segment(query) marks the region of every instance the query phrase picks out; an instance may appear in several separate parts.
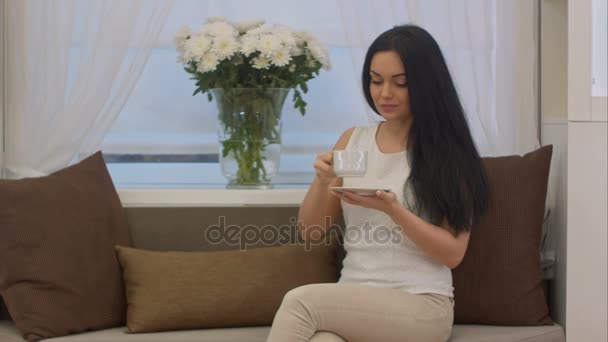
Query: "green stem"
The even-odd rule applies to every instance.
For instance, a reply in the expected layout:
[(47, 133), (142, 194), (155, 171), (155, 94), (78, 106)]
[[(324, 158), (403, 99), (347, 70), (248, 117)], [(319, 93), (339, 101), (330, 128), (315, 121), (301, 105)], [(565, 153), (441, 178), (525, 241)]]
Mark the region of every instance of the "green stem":
[(224, 139), (222, 143), (222, 158), (228, 158), (232, 157), (238, 166), (236, 177), (236, 185), (255, 185), (268, 184), (270, 180), (264, 162), (266, 158), (264, 154), (268, 146), (275, 144), (280, 144), (280, 121), (281, 107), (289, 90), (239, 89), (232, 89), (220, 92), (213, 94), (221, 111), (219, 115), (221, 126), (224, 131)]

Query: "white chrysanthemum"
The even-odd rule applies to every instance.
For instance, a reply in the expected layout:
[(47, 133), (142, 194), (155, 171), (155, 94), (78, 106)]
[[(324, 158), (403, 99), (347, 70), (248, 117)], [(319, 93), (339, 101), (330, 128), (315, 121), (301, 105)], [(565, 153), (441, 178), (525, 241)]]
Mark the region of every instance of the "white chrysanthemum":
[(305, 44), (312, 55), (312, 57), (318, 61), (322, 64), (323, 68), (329, 70), (330, 66), (328, 50), (326, 48), (321, 42), (308, 32), (301, 31), (296, 33), (296, 38), (298, 41), (298, 45)]
[(242, 37), (241, 42), (240, 51), (246, 56), (248, 56), (256, 51), (258, 46), (259, 41), (259, 37), (254, 35), (251, 35), (247, 34)]
[(186, 59), (186, 51), (185, 47), (183, 48), (177, 48), (178, 54), (176, 61), (181, 64), (185, 64), (189, 62), (192, 59)]
[(310, 34), (307, 32), (303, 31), (299, 31), (294, 33), (294, 36), (298, 45), (303, 45), (309, 41), (314, 39), (314, 37)]
[[(262, 21), (256, 21), (233, 23), (223, 17), (210, 17), (202, 28), (197, 31), (193, 32), (187, 26), (182, 28), (174, 37), (174, 41), (178, 54), (178, 60), (185, 65), (188, 72), (194, 72), (201, 76), (216, 75), (220, 66), (222, 71), (227, 68), (232, 72), (242, 72), (244, 68), (254, 68), (261, 71), (253, 73), (260, 79), (252, 80), (253, 84), (269, 85), (275, 79), (273, 72), (278, 70), (287, 83), (298, 77), (305, 79), (314, 77), (319, 67), (329, 69), (329, 54), (327, 48), (317, 39), (307, 32), (296, 32), (287, 26), (281, 25), (268, 26)], [(214, 84), (200, 84), (198, 90), (203, 92), (218, 85)], [(282, 74), (289, 73), (294, 77)], [(234, 85), (239, 85), (235, 80)]]
[(289, 27), (282, 25), (275, 25), (272, 30), (272, 34), (277, 36), (281, 43), (283, 45), (289, 48), (291, 48), (296, 45), (297, 45), (297, 41), (293, 31)]
[(276, 51), (281, 48), (280, 38), (272, 34), (267, 33), (262, 35), (261, 34), (258, 44), (257, 50), (266, 56), (270, 56)]
[(238, 51), (239, 45), (237, 41), (234, 37), (230, 36), (219, 36), (213, 40), (212, 48), (212, 52), (216, 54), (219, 58), (221, 60), (231, 57), (234, 53)]
[(292, 47), (291, 46), (290, 53), (293, 56), (298, 56), (303, 54), (304, 53), (304, 49), (301, 47), (297, 45), (296, 45)]
[(220, 21), (216, 21), (206, 26), (203, 30), (204, 33), (214, 37), (226, 36), (230, 36), (234, 37), (238, 36), (238, 32), (233, 26), (226, 22)]
[(291, 60), (291, 56), (289, 54), (287, 49), (279, 49), (272, 54), (271, 59), (273, 64), (280, 67), (288, 65)]
[(270, 62), (268, 58), (262, 56), (258, 56), (252, 60), (253, 62), (253, 67), (257, 69), (266, 69), (270, 66)]
[(229, 22), (227, 18), (222, 16), (214, 16), (207, 18), (206, 23), (211, 24), (217, 22), (223, 22), (227, 23)]
[(242, 34), (254, 29), (260, 27), (265, 24), (265, 20), (256, 20), (258, 21), (253, 21), (239, 22), (234, 24), (234, 27)]
[(197, 67), (197, 71), (203, 73), (211, 71), (214, 71), (219, 63), (219, 57), (215, 54), (212, 52), (208, 52), (210, 53), (207, 53), (199, 59)]
[(210, 49), (211, 45), (211, 40), (203, 35), (196, 35), (187, 40), (185, 48), (184, 59), (187, 61), (197, 60), (202, 58), (205, 53)]
[(174, 43), (178, 50), (178, 51), (182, 52), (184, 51), (186, 42), (192, 34), (191, 28), (187, 26), (183, 26), (177, 33), (174, 38)]
[(317, 41), (313, 40), (314, 41), (309, 41), (309, 43), (308, 47), (313, 58), (321, 63), (324, 69), (329, 70), (330, 66), (329, 61), (329, 54), (327, 49)]
[(246, 34), (247, 35), (253, 35), (258, 36), (262, 34), (267, 33), (269, 30), (270, 29), (266, 26), (263, 25), (249, 30), (248, 31)]

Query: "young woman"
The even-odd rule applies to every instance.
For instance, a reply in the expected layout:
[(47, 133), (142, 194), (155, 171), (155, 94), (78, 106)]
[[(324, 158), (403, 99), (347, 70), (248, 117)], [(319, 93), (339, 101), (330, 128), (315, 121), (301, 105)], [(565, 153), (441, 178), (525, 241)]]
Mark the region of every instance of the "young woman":
[[(384, 120), (374, 126), (349, 128), (337, 141), (334, 150), (368, 150), (368, 165), (366, 175), (358, 178), (338, 178), (333, 171), (332, 152), (319, 154), (314, 164), (316, 175), (299, 211), (300, 231), (307, 238), (313, 238), (313, 230), (307, 227), (326, 227), (343, 214), (347, 226), (344, 237), (344, 247), (347, 252), (339, 282), (335, 284), (316, 284), (299, 287), (287, 293), (275, 317), (268, 342), (308, 341), (384, 341), (446, 341), (450, 336), (453, 323), (453, 289), (450, 269), (457, 267), (465, 254), (474, 220), (483, 212), (488, 191), (479, 155), (472, 138), (464, 112), (439, 46), (428, 32), (418, 26), (406, 25), (392, 28), (379, 36), (368, 49), (362, 73), (363, 89), (367, 102)], [(391, 192), (377, 191), (375, 196), (363, 196), (356, 193), (337, 193), (330, 189), (335, 186), (386, 188)]]

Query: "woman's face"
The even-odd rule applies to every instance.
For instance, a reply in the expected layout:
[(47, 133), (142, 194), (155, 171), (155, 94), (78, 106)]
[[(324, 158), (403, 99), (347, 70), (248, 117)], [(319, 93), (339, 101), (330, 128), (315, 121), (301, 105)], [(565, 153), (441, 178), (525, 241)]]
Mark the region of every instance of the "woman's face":
[(387, 120), (409, 120), (411, 116), (407, 79), (404, 66), (397, 52), (393, 51), (379, 51), (372, 58), (370, 66), (370, 92), (377, 111)]

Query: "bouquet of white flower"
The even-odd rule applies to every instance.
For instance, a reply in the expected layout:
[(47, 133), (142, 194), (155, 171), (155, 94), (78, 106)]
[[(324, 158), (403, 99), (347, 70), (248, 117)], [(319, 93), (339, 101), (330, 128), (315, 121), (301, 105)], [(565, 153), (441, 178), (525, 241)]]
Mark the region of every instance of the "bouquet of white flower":
[(197, 81), (194, 95), (200, 92), (207, 93), (210, 101), (213, 97), (209, 91), (214, 88), (232, 89), (237, 88), (294, 88), (294, 105), (304, 115), (306, 104), (300, 91), (307, 93), (306, 82), (318, 75), (320, 68), (328, 70), (330, 66), (328, 51), (317, 39), (307, 32), (297, 32), (284, 25), (265, 26), (263, 21), (244, 23), (233, 23), (222, 17), (211, 17), (200, 31), (194, 32), (188, 27), (183, 27), (174, 39), (179, 55), (179, 61), (185, 65), (185, 69)]
[(270, 188), (270, 177), (278, 171), (281, 142), (281, 110), (289, 90), (293, 89), (294, 106), (304, 115), (306, 104), (301, 95), (308, 90), (306, 82), (315, 77), (322, 68), (329, 69), (328, 51), (317, 39), (305, 32), (296, 32), (286, 26), (276, 25), (271, 27), (265, 26), (263, 21), (248, 23), (232, 23), (224, 18), (209, 18), (201, 30), (193, 32), (187, 26), (177, 34), (175, 41), (179, 55), (179, 61), (185, 65), (185, 69), (197, 83), (193, 96), (198, 93), (207, 94), (210, 102), (215, 96), (219, 112), (220, 165), (224, 176), (230, 180), (228, 187), (249, 188)]

